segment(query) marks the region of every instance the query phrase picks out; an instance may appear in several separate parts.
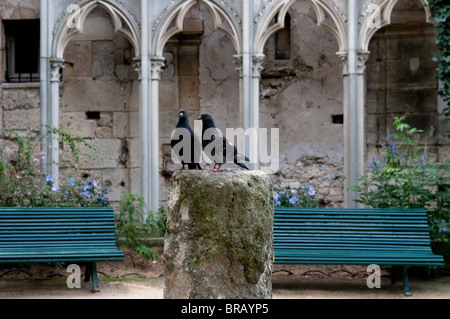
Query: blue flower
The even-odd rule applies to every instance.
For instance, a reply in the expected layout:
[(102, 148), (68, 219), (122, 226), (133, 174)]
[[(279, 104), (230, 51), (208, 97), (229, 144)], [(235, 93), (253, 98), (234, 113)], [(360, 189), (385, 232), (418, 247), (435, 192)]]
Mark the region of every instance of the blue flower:
[(88, 192), (85, 191), (79, 194), (85, 198), (90, 198), (92, 194)]
[(76, 182), (74, 178), (69, 178), (68, 180), (68, 184), (71, 186), (76, 186)]
[(295, 196), (293, 196), (293, 197), (289, 199), (289, 203), (293, 205), (297, 203), (298, 202), (298, 198)]
[(84, 186), (82, 190), (84, 191), (82, 192), (86, 192), (91, 189), (92, 189), (92, 188), (89, 182), (86, 182), (82, 184), (84, 185)]
[(96, 181), (94, 179), (91, 183), (91, 184), (94, 188), (98, 187), (98, 185)]
[(45, 179), (45, 181), (49, 184), (53, 184), (54, 181), (51, 175), (47, 175)]
[(275, 201), (275, 205), (281, 205), (281, 201), (279, 199), (280, 196), (278, 194), (274, 194), (273, 196)]
[(316, 194), (316, 193), (312, 186), (310, 184), (308, 187), (308, 195), (313, 196)]

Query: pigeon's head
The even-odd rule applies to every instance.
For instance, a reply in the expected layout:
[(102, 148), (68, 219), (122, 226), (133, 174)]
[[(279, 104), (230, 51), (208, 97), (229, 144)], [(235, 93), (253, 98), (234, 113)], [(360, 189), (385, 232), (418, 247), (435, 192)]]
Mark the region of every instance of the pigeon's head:
[(208, 114), (206, 113), (202, 113), (198, 119), (196, 120), (209, 121), (213, 121), (212, 117)]
[(212, 127), (216, 127), (215, 123), (214, 125), (214, 119), (213, 121), (212, 116), (207, 113), (202, 113), (197, 120), (202, 120), (203, 126), (203, 130), (205, 130)]
[(203, 126), (204, 129), (212, 127), (215, 127), (214, 121), (210, 115), (206, 113), (202, 113), (198, 119), (196, 120), (202, 120)]
[(179, 112), (179, 116), (180, 120), (182, 118), (187, 118), (187, 111), (185, 109), (181, 109)]

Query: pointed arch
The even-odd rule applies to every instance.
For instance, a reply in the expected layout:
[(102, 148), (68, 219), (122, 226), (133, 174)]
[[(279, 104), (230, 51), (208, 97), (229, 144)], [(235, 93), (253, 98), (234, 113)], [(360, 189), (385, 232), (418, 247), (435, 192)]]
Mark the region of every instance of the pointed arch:
[(128, 15), (116, 6), (111, 1), (103, 0), (99, 0), (95, 1), (89, 1), (79, 6), (77, 5), (70, 5), (60, 18), (61, 23), (57, 25), (54, 31), (55, 37), (54, 35), (52, 46), (52, 56), (56, 58), (62, 59), (67, 44), (76, 36), (83, 33), (84, 24), (87, 17), (93, 9), (100, 6), (106, 10), (112, 18), (115, 32), (119, 33), (129, 40), (138, 55), (140, 51), (140, 35), (139, 28), (136, 22), (133, 23), (129, 18)]
[(152, 30), (155, 34), (155, 42), (153, 47), (156, 48), (154, 55), (157, 56), (162, 56), (164, 47), (168, 40), (174, 35), (183, 31), (183, 22), (187, 13), (196, 3), (200, 3), (206, 6), (212, 14), (215, 28), (225, 33), (231, 40), (235, 48), (236, 52), (240, 52), (241, 34), (239, 26), (239, 19), (236, 19), (237, 14), (235, 14), (233, 18), (227, 8), (211, 0), (190, 0), (181, 2), (176, 6), (169, 9), (163, 18), (154, 25)]
[[(374, 34), (381, 28), (391, 24), (391, 18), (393, 10), (399, 0), (373, 0), (367, 3), (362, 13), (359, 18), (359, 23), (361, 24), (360, 37), (360, 45), (362, 51), (368, 51), (369, 44)], [(413, 0), (415, 1), (419, 1), (424, 7), (427, 23), (432, 23), (431, 18), (431, 12), (428, 4), (428, 0)]]
[[(347, 42), (347, 33), (345, 24), (346, 18), (341, 8), (332, 0), (307, 0), (314, 10), (317, 17), (317, 24), (331, 32), (337, 40), (339, 45), (339, 51), (343, 52), (346, 50)], [(277, 2), (273, 6), (258, 14), (255, 20), (255, 25), (257, 22), (257, 28), (255, 38), (255, 50), (258, 54), (262, 54), (266, 42), (271, 35), (277, 31), (285, 27), (284, 25), (285, 17), (289, 8), (296, 0), (285, 0)], [(329, 24), (326, 20), (326, 16), (329, 16), (333, 22), (334, 25)], [(271, 21), (277, 16), (275, 23), (271, 25)]]

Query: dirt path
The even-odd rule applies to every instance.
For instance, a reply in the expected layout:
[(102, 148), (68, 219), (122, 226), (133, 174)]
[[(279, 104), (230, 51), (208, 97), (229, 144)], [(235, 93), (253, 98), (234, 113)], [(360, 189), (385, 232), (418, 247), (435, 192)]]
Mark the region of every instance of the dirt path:
[[(411, 290), (415, 294), (411, 297), (404, 297), (401, 281), (392, 286), (389, 279), (382, 279), (380, 289), (368, 289), (364, 278), (303, 278), (284, 276), (286, 277), (274, 277), (273, 282), (273, 299), (280, 299), (402, 299), (406, 298), (427, 299), (450, 299), (450, 277), (444, 277), (433, 279), (418, 279), (414, 278), (410, 279)], [(116, 282), (100, 281), (101, 293), (91, 293), (90, 284), (83, 282), (80, 289), (68, 289), (65, 281), (61, 279), (0, 279), (0, 299), (127, 299), (163, 299), (164, 282), (162, 278), (135, 278), (133, 279), (122, 279)]]
[[(11, 266), (1, 265), (0, 272), (0, 299), (158, 299), (163, 299), (164, 282), (162, 277), (163, 267), (161, 257), (154, 261), (147, 260), (129, 250), (124, 248), (125, 262), (98, 263), (101, 293), (94, 293), (90, 292), (90, 283), (81, 282), (81, 288), (68, 289), (63, 275), (67, 276), (65, 265), (20, 265), (20, 270), (5, 274)], [(274, 271), (287, 268), (294, 274), (290, 275), (286, 272), (276, 272), (273, 276), (273, 299), (280, 299), (374, 299), (378, 298), (403, 299), (403, 286), (400, 279), (394, 286), (390, 282), (390, 278), (384, 276), (388, 274), (382, 272), (381, 289), (368, 289), (366, 283), (366, 277), (355, 274), (365, 269), (360, 266), (350, 266), (342, 267), (338, 266), (274, 265)], [(450, 299), (450, 276), (435, 278), (425, 278), (410, 276), (410, 286), (414, 296), (407, 298), (430, 299)], [(146, 277), (142, 278), (132, 274), (139, 274)]]

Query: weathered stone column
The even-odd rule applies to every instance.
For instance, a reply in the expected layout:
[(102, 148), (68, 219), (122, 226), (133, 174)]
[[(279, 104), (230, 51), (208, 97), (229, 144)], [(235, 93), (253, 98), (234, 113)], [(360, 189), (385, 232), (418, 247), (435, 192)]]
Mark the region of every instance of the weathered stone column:
[(171, 183), (171, 191), (168, 201), (168, 214), (167, 229), (164, 248), (164, 275), (165, 283), (164, 298), (172, 299), (201, 298), (209, 299), (222, 298), (271, 298), (272, 290), (273, 234), (273, 206), (272, 185), (269, 177), (261, 171), (243, 171), (234, 169), (217, 172), (186, 170), (179, 170), (174, 173)]

